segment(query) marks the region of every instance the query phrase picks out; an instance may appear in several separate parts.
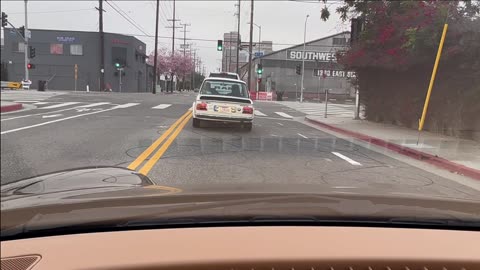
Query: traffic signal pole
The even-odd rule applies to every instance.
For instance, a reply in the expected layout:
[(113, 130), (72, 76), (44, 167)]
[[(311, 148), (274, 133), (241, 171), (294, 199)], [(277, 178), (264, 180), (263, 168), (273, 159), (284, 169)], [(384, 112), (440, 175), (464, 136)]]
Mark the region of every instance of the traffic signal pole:
[(24, 44), (24, 60), (25, 64), (24, 66), (25, 72), (25, 76), (24, 80), (27, 81), (29, 80), (29, 71), (28, 66), (29, 62), (28, 55), (29, 51), (28, 42), (28, 15), (27, 17), (28, 12), (27, 8), (28, 4), (27, 5), (27, 0), (24, 1), (25, 15), (25, 21)]

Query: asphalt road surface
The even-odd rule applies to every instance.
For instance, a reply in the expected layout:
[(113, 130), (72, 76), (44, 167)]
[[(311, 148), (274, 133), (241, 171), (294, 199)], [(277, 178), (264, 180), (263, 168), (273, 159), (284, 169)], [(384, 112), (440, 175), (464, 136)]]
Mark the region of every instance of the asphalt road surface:
[(391, 192), (478, 199), (480, 192), (475, 187), (420, 167), (411, 165), (389, 155), (363, 147), (349, 140), (336, 137), (304, 122), (304, 113), (276, 103), (262, 102), (254, 104), (257, 110), (253, 130), (249, 132), (234, 126), (221, 124), (207, 125), (200, 128), (192, 128), (190, 111), (195, 93), (156, 94), (134, 93), (34, 93), (12, 98), (27, 104), (27, 110), (1, 115), (1, 184), (37, 175), (71, 168), (103, 165), (127, 167), (148, 175), (159, 187), (186, 188), (190, 185), (233, 184), (240, 186), (244, 184), (326, 184), (343, 188), (347, 191), (352, 188), (374, 188)]

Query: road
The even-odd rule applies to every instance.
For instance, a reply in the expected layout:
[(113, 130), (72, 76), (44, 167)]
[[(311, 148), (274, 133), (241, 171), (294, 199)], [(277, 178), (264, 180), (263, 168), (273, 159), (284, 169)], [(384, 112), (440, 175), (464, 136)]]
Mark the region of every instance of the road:
[[(304, 122), (305, 113), (274, 102), (256, 102), (257, 115), (252, 132), (222, 124), (210, 125), (200, 128), (192, 128), (189, 110), (195, 97), (194, 93), (157, 94), (133, 93), (48, 93), (31, 92), (33, 94), (13, 96), (10, 100), (22, 101), (29, 110), (2, 114), (1, 119), (1, 183), (5, 184), (24, 178), (70, 168), (102, 165), (128, 167), (148, 175), (158, 186), (188, 189), (188, 185), (207, 186), (211, 184), (225, 185), (260, 184), (326, 184), (343, 188), (347, 191), (352, 188), (379, 188), (390, 192), (424, 194), (462, 198), (479, 198), (480, 191), (473, 186), (405, 162), (391, 156), (359, 145), (349, 140), (342, 139)], [(175, 123), (179, 125), (177, 129), (169, 128)]]

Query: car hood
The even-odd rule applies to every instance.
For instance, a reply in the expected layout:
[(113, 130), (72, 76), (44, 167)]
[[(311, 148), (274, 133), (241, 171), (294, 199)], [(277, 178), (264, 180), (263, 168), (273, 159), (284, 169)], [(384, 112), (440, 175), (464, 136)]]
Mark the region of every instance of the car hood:
[(174, 187), (157, 185), (147, 177), (131, 170), (117, 167), (90, 167), (45, 174), (1, 186), (1, 226), (3, 235), (5, 230), (15, 228), (43, 228), (91, 223), (102, 224), (121, 221), (142, 220), (152, 217), (167, 219), (190, 218), (205, 218), (226, 219), (238, 217), (275, 217), (279, 218), (324, 217), (337, 219), (380, 218), (384, 221), (392, 219), (413, 218), (427, 220), (463, 220), (480, 223), (480, 202), (402, 194), (384, 193), (380, 196), (377, 190), (357, 189), (345, 189), (322, 185), (262, 185), (230, 184), (205, 186), (205, 185)]

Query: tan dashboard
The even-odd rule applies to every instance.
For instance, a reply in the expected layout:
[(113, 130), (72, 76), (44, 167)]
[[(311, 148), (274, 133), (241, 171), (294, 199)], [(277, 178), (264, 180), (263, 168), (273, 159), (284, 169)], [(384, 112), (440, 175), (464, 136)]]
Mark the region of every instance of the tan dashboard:
[[(338, 227), (225, 227), (223, 228), (195, 228), (144, 230), (70, 235), (1, 242), (2, 270), (14, 270), (32, 269), (36, 270), (105, 269), (270, 269), (374, 270), (378, 269), (391, 270), (443, 270), (460, 269), (471, 270), (480, 269), (480, 232), (415, 229)], [(31, 260), (27, 264), (25, 258)], [(20, 262), (23, 268), (18, 268)]]

